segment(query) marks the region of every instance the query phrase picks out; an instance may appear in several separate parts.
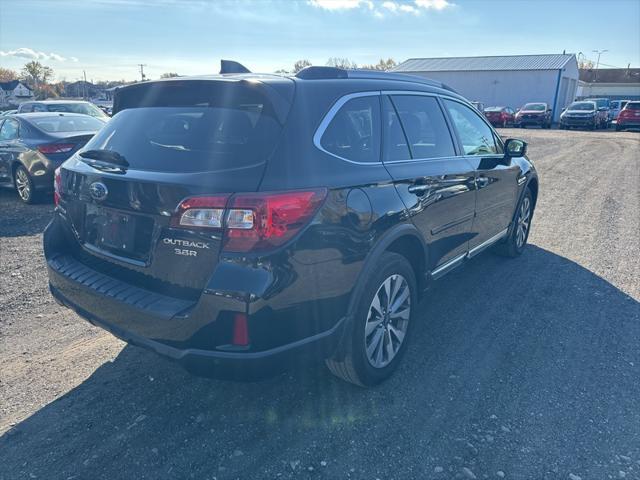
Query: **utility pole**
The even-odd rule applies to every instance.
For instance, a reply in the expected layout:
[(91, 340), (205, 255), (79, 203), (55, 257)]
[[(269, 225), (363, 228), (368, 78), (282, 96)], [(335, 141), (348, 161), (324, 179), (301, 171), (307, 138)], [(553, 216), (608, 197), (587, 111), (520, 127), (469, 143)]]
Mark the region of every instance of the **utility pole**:
[(86, 76), (86, 72), (84, 69), (83, 71), (84, 80), (83, 85), (83, 100), (86, 100), (87, 98), (87, 88), (86, 82), (87, 84)]
[(594, 82), (597, 82), (597, 78), (599, 63), (601, 54), (609, 51), (605, 49), (606, 50), (593, 50), (593, 52), (598, 54), (597, 61), (596, 65), (594, 78)]
[(146, 64), (138, 64), (139, 68), (140, 66), (141, 81), (145, 81), (144, 66), (145, 68)]

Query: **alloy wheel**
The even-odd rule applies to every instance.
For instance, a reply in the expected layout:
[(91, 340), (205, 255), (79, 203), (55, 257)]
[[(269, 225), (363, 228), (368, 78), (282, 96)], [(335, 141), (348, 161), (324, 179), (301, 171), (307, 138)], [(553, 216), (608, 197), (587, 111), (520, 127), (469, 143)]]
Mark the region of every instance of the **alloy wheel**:
[(525, 196), (523, 200), (519, 210), (517, 222), (516, 241), (516, 245), (518, 249), (522, 248), (526, 240), (530, 222), (531, 208), (531, 203), (529, 197)]
[(382, 368), (388, 365), (398, 353), (406, 336), (411, 312), (411, 291), (408, 283), (402, 275), (394, 274), (385, 279), (376, 292), (369, 308), (365, 328), (365, 339), (366, 355), (369, 362), (374, 368)]
[(23, 201), (29, 201), (31, 194), (31, 184), (28, 175), (24, 169), (20, 168), (16, 172), (15, 180), (17, 192)]

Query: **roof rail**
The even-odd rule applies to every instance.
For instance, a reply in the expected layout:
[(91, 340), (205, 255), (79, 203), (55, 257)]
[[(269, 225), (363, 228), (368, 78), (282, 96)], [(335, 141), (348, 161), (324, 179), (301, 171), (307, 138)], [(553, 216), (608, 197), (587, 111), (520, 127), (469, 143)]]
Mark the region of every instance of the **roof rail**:
[(222, 59), (221, 62), (220, 74), (243, 73), (251, 73), (250, 70), (238, 62), (230, 60), (226, 60)]
[(329, 79), (344, 79), (348, 78), (357, 79), (370, 79), (391, 80), (418, 83), (444, 89), (452, 92), (457, 93), (454, 89), (438, 81), (416, 75), (398, 73), (382, 71), (364, 70), (348, 70), (336, 67), (318, 66), (310, 66), (303, 69), (295, 75), (298, 78), (306, 80)]

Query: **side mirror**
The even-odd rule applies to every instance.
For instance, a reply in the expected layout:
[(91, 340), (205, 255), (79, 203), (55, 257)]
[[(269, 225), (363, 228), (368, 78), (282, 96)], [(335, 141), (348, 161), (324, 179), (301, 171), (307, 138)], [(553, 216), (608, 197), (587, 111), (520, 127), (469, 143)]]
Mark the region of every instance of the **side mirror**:
[(506, 156), (512, 158), (522, 157), (526, 154), (527, 148), (527, 144), (525, 141), (518, 139), (507, 139), (504, 147)]

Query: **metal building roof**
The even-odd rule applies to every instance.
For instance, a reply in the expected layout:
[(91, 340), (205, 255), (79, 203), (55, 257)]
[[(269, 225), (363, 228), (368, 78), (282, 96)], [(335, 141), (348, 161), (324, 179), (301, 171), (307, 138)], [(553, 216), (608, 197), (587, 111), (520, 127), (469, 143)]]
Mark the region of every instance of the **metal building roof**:
[(491, 56), (473, 57), (423, 58), (417, 58), (409, 59), (396, 66), (392, 71), (399, 72), (471, 71), (503, 71), (526, 70), (557, 70), (563, 68), (570, 59), (575, 58), (575, 54), (543, 54), (538, 55)]

